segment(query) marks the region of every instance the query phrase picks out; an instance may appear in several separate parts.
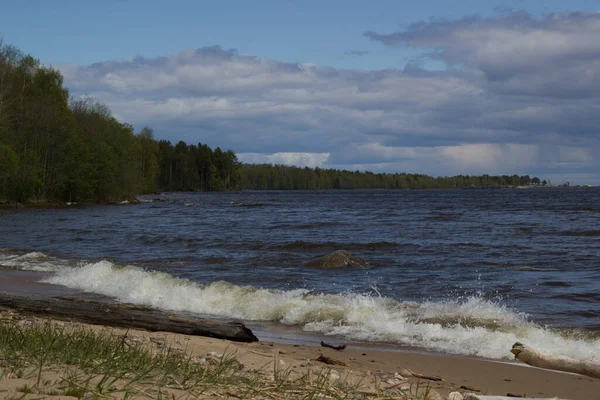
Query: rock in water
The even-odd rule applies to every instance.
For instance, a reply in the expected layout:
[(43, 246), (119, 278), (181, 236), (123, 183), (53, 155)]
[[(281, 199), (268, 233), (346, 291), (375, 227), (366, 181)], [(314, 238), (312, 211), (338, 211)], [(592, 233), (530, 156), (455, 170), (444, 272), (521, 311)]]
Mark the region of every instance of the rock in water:
[(334, 252), (325, 256), (319, 257), (309, 261), (304, 264), (309, 267), (328, 268), (358, 267), (370, 265), (367, 261), (359, 257), (348, 251), (344, 250), (338, 250)]

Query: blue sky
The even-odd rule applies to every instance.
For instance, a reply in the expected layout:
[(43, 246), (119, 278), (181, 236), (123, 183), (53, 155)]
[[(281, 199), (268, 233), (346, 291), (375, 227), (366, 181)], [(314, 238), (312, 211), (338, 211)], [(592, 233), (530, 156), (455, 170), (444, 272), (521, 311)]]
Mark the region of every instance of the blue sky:
[(117, 117), (138, 127), (150, 125), (157, 137), (234, 148), (244, 161), (263, 161), (382, 171), (422, 172), (437, 175), (460, 173), (531, 173), (557, 181), (600, 183), (598, 152), (597, 82), (600, 77), (600, 53), (598, 1), (436, 1), (299, 1), (116, 1), (88, 2), (65, 0), (56, 2), (20, 1), (1, 7), (0, 30), (3, 40), (62, 70), (73, 96), (92, 96), (109, 105)]
[[(275, 0), (257, 1), (154, 1), (112, 0), (94, 2), (66, 0), (52, 2), (41, 0), (22, 0), (3, 5), (0, 17), (0, 33), (5, 41), (33, 54), (46, 63), (55, 64), (73, 63), (82, 65), (109, 60), (122, 60), (137, 56), (153, 57), (173, 54), (185, 49), (216, 45), (226, 48), (235, 48), (242, 54), (248, 54), (281, 61), (311, 63), (346, 68), (401, 68), (406, 61), (418, 55), (419, 51), (407, 49), (391, 50), (372, 42), (361, 34), (365, 31), (389, 32), (404, 28), (412, 23), (433, 18), (458, 18), (468, 15), (488, 16), (503, 8), (525, 10), (535, 15), (559, 11), (579, 11), (600, 9), (599, 1), (581, 0), (535, 0), (508, 0), (504, 1), (466, 0), (455, 2), (444, 0), (381, 0), (369, 5), (364, 0), (294, 1)], [(344, 56), (345, 51), (370, 51), (368, 57)]]

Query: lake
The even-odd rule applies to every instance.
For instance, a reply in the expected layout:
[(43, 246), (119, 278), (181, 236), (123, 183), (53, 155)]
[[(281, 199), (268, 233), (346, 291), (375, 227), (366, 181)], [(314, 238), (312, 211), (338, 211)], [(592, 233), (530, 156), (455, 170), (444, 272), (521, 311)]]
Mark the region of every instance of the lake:
[[(73, 206), (66, 208), (0, 208), (0, 265), (4, 266), (3, 287), (17, 285), (17, 272), (51, 284), (54, 292), (101, 295), (123, 301), (194, 314), (238, 319), (282, 332), (325, 335), (351, 341), (499, 359), (511, 357), (508, 351), (515, 341), (530, 343), (543, 352), (600, 361), (600, 189), (535, 190), (308, 191), (300, 192), (169, 193), (141, 197), (143, 204), (115, 206)], [(321, 269), (304, 266), (307, 261), (339, 249), (349, 250), (371, 263), (365, 268)]]

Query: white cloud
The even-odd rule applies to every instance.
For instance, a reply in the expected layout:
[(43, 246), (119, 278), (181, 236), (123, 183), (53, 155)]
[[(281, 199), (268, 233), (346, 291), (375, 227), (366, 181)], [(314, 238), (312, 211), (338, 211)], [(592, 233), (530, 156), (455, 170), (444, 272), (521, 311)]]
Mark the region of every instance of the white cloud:
[(473, 17), (454, 21), (432, 21), (414, 25), (406, 31), (386, 35), (371, 33), (369, 37), (387, 44), (431, 47), (432, 56), (451, 65), (446, 71), (427, 71), (411, 65), (403, 70), (350, 70), (298, 63), (287, 63), (239, 54), (235, 51), (214, 47), (186, 50), (171, 56), (148, 59), (139, 58), (118, 62), (109, 61), (81, 67), (71, 65), (60, 67), (73, 96), (90, 95), (106, 103), (118, 117), (139, 127), (150, 124), (159, 137), (234, 149), (244, 161), (400, 172), (421, 172), (433, 175), (495, 173), (556, 173), (556, 169), (569, 176), (582, 176), (600, 171), (600, 41), (596, 40), (600, 31), (600, 16), (596, 14), (559, 14), (537, 19), (525, 14), (511, 13), (486, 19)]
[(239, 160), (245, 163), (249, 163), (262, 164), (260, 163), (276, 164), (291, 165), (303, 167), (321, 167), (325, 166), (331, 153), (308, 153), (286, 152), (281, 152), (279, 153), (270, 154), (252, 153), (238, 153)]
[(458, 168), (473, 171), (485, 169), (499, 171), (515, 173), (528, 170), (538, 159), (538, 145), (508, 144), (485, 144), (467, 144), (459, 146), (450, 146), (441, 148), (441, 155), (447, 158)]
[[(480, 143), (475, 143), (447, 146), (415, 147), (385, 146), (375, 142), (363, 145), (345, 149), (345, 156), (341, 157), (334, 155), (329, 159), (329, 164), (340, 165), (347, 165), (349, 170), (362, 169), (370, 169), (376, 171), (387, 171), (392, 170), (435, 175), (480, 174), (522, 174), (535, 169), (577, 168), (582, 165), (594, 165), (594, 154), (590, 149), (568, 146), (543, 145), (533, 144), (526, 145), (511, 143), (500, 144)], [(375, 163), (369, 163), (368, 160), (379, 160)]]

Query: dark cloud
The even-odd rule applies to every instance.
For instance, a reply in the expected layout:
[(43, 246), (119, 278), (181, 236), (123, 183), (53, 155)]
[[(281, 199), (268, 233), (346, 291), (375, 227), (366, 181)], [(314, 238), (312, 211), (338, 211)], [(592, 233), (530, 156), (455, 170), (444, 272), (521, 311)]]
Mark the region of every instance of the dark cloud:
[(487, 18), (470, 16), (457, 20), (434, 20), (412, 24), (404, 31), (383, 34), (367, 31), (364, 36), (389, 46), (407, 46), (429, 49), (426, 53), (429, 58), (443, 61), (451, 67), (471, 69), (481, 73), (485, 77), (488, 90), (496, 92), (562, 98), (599, 97), (600, 86), (600, 13), (570, 13), (550, 14), (538, 19), (524, 12), (508, 12)]

